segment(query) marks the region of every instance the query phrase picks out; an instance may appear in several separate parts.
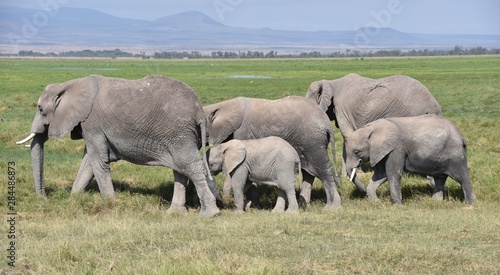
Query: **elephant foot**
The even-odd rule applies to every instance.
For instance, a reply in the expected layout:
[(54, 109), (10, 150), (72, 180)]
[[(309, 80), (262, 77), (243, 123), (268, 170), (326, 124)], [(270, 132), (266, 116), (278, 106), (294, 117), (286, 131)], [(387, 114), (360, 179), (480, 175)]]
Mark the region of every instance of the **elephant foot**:
[(444, 191), (439, 191), (441, 192), (436, 192), (432, 195), (432, 199), (439, 201), (442, 201), (444, 197), (443, 192)]
[(306, 208), (309, 206), (309, 203), (301, 194), (298, 199), (299, 206)]
[(299, 209), (298, 208), (292, 209), (288, 208), (285, 212), (285, 213), (290, 214), (297, 214), (299, 213)]
[(466, 210), (473, 210), (474, 208), (474, 206), (470, 204), (467, 204), (463, 206), (463, 209)]
[(252, 207), (253, 204), (251, 200), (245, 200), (244, 203), (244, 207), (247, 209), (251, 207)]
[(216, 207), (211, 207), (207, 209), (202, 209), (200, 212), (200, 216), (203, 217), (213, 217), (219, 215), (220, 215), (220, 210)]
[(381, 200), (376, 196), (378, 195), (369, 194), (368, 192), (367, 196), (370, 201), (377, 202)]
[(176, 214), (183, 214), (187, 213), (187, 208), (184, 206), (177, 205), (173, 204), (171, 204), (167, 211), (167, 213)]
[(328, 211), (332, 211), (341, 209), (341, 205), (339, 204), (327, 204), (324, 209)]
[(275, 208), (270, 212), (275, 213), (284, 213), (285, 212), (284, 209), (279, 208)]
[(405, 207), (404, 206), (401, 202), (393, 202), (392, 206), (394, 207), (401, 208), (401, 209)]
[(113, 192), (103, 193), (101, 193), (101, 197), (104, 199), (109, 199), (114, 200), (116, 197), (114, 190)]

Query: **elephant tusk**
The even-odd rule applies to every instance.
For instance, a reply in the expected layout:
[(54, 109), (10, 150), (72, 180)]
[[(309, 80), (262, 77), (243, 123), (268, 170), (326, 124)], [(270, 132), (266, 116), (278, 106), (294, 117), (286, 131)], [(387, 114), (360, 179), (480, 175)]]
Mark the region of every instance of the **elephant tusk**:
[(24, 139), (15, 143), (18, 145), (20, 145), (25, 143), (30, 140), (36, 135), (35, 133), (31, 133), (29, 136)]
[(353, 182), (354, 177), (356, 173), (356, 168), (353, 168), (352, 171), (350, 178), (350, 181)]

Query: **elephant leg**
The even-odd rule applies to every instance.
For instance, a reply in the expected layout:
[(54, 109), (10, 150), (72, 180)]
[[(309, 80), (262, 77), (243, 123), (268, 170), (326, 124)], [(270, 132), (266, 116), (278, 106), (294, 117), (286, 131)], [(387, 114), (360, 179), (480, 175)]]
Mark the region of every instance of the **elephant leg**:
[(333, 210), (337, 209), (341, 207), (341, 198), (335, 186), (333, 179), (330, 181), (326, 180), (322, 180), (325, 190), (327, 199), (327, 203), (325, 207), (326, 210)]
[(372, 178), (367, 186), (367, 195), (369, 199), (377, 201), (378, 200), (379, 200), (377, 196), (376, 191), (386, 180), (387, 182), (387, 178), (383, 178), (381, 179), (375, 180)]
[[(220, 210), (218, 208), (216, 204), (216, 199), (214, 195), (208, 186), (206, 179), (205, 173), (197, 173), (189, 177), (193, 183), (195, 187), (200, 201), (201, 207), (200, 215), (202, 216), (209, 217), (214, 216), (220, 214)], [(202, 165), (201, 161), (199, 165)]]
[(234, 201), (237, 213), (238, 212), (243, 212), (244, 210), (244, 203), (243, 188), (239, 186), (234, 186), (233, 184), (233, 191)]
[(378, 172), (381, 167), (377, 167), (383, 165), (384, 167), (388, 182), (389, 182), (390, 193), (393, 204), (398, 205), (402, 205), (401, 180), (402, 175), (404, 168), (404, 152), (393, 150), (386, 158), (385, 163), (380, 163), (376, 166)]
[(288, 207), (286, 211), (288, 213), (298, 213), (299, 209), (295, 191), (295, 188), (291, 188), (293, 189), (285, 190), (288, 201)]
[(178, 177), (180, 184), (174, 184), (174, 196), (172, 204), (175, 204), (176, 207), (185, 206), (186, 183), (188, 179), (192, 182), (195, 187), (201, 205), (200, 216), (211, 217), (219, 214), (220, 211), (216, 203), (216, 198), (213, 191), (209, 187), (207, 180), (207, 173), (197, 147), (195, 142), (194, 144), (183, 145), (179, 145), (176, 149), (171, 152), (174, 162), (172, 168), (180, 174), (187, 178), (186, 179)]
[(302, 176), (303, 180), (300, 186), (300, 197), (299, 197), (301, 205), (305, 206), (309, 205), (311, 198), (312, 186), (315, 177), (309, 173), (302, 169)]
[(90, 163), (90, 158), (87, 153), (88, 152), (85, 152), (77, 175), (75, 180), (72, 186), (71, 193), (74, 193), (79, 192), (84, 190), (92, 180), (94, 178), (94, 174)]
[(386, 181), (387, 181), (387, 178), (384, 165), (377, 165), (376, 164), (374, 173), (368, 184), (366, 188), (367, 195), (369, 199), (375, 200), (379, 200), (378, 199), (376, 192), (379, 187)]
[(465, 201), (465, 203), (470, 205), (474, 204), (476, 200), (476, 196), (474, 192), (470, 183), (469, 177), (468, 176), (465, 178), (461, 178), (456, 180), (461, 184), (464, 195)]
[(112, 180), (109, 165), (109, 163), (105, 163), (104, 165), (99, 164), (95, 164), (91, 166), (95, 172), (95, 176), (101, 195), (105, 197), (109, 197), (111, 198), (115, 197), (115, 195), (114, 188), (112, 184)]
[(389, 179), (390, 194), (393, 204), (398, 205), (402, 205), (402, 197), (401, 193), (400, 178), (402, 177), (396, 177)]
[(174, 170), (173, 172), (174, 174), (174, 191), (171, 205), (167, 211), (170, 213), (183, 213), (187, 212), (187, 209), (185, 205), (186, 201), (186, 190), (188, 181), (187, 177)]
[(432, 197), (435, 200), (442, 201), (444, 198), (445, 180), (446, 182), (447, 176), (445, 175), (443, 176), (434, 176), (433, 178), (435, 183), (433, 192)]
[(271, 211), (277, 213), (281, 213), (285, 211), (286, 201), (285, 202), (286, 193), (281, 188), (277, 188), (277, 200), (274, 209)]
[[(260, 204), (260, 200), (259, 200), (257, 184), (253, 182), (249, 181), (246, 183), (245, 190), (245, 196), (250, 205), (254, 207), (258, 207)], [(244, 205), (248, 205), (248, 203), (247, 203)]]
[(237, 212), (243, 212), (245, 204), (244, 203), (244, 193), (245, 185), (247, 184), (248, 180), (248, 170), (246, 169), (242, 166), (239, 167), (233, 170), (228, 177), (230, 180), (233, 192), (235, 206)]
[[(87, 156), (99, 188), (101, 196), (105, 197), (114, 198), (115, 194), (112, 182), (110, 167), (110, 164), (108, 144), (105, 138), (98, 136), (89, 141), (85, 140), (86, 144)], [(88, 170), (85, 170), (85, 173), (88, 173)]]
[(472, 188), (466, 160), (463, 160), (451, 166), (450, 171), (448, 175), (460, 184), (464, 193), (465, 203), (470, 205), (474, 204), (476, 200), (476, 196)]

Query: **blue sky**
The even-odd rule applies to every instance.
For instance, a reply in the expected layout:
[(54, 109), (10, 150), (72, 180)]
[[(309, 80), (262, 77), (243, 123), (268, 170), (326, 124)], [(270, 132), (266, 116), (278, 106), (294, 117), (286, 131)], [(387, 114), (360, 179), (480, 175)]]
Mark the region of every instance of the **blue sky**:
[(287, 30), (306, 30), (310, 31), (327, 30), (353, 30), (363, 27), (389, 27), (400, 31), (414, 33), (486, 34), (500, 34), (500, 0), (352, 0), (348, 1), (328, 0), (150, 0), (139, 1), (135, 0), (0, 0), (0, 5), (19, 6), (41, 9), (44, 4), (49, 6), (55, 4), (62, 6), (88, 8), (97, 10), (121, 17), (152, 20), (168, 15), (190, 10), (201, 11), (216, 20), (230, 26), (253, 28), (267, 28)]

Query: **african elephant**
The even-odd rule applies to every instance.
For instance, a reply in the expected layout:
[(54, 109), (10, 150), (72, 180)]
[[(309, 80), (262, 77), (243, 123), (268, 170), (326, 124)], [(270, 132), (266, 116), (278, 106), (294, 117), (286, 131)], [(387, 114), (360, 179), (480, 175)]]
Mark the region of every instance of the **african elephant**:
[(178, 211), (185, 212), (185, 188), (188, 178), (193, 182), (200, 199), (201, 207), (200, 215), (211, 216), (219, 213), (215, 200), (216, 187), (210, 176), (204, 152), (202, 157), (198, 149), (202, 146), (205, 153), (206, 121), (199, 99), (193, 89), (180, 81), (160, 75), (151, 75), (138, 80), (129, 80), (93, 75), (61, 83), (48, 85), (38, 100), (37, 110), (32, 124), (31, 135), (17, 144), (23, 143), (33, 138), (31, 145), (31, 154), (35, 189), (38, 194), (45, 195), (43, 180), (44, 143), (50, 138), (56, 139), (70, 133), (72, 139), (85, 139), (85, 151), (79, 171), (72, 188), (72, 192), (81, 191), (95, 177), (102, 196), (115, 197), (110, 171), (110, 163), (119, 160), (126, 160), (135, 164), (171, 167), (174, 171), (174, 194), (169, 211)]
[[(274, 100), (240, 97), (205, 106), (204, 111), (207, 118), (207, 130), (210, 145), (219, 144), (234, 138), (242, 140), (255, 139), (271, 136), (277, 136), (287, 141), (298, 152), (301, 162), (303, 181), (301, 185), (301, 199), (305, 204), (309, 203), (314, 177), (318, 177), (323, 183), (326, 193), (327, 200), (326, 209), (334, 209), (341, 206), (341, 198), (335, 186), (335, 178), (328, 154), (327, 149), (330, 141), (334, 153), (334, 143), (333, 128), (328, 118), (320, 108), (308, 99), (297, 96), (290, 96), (278, 100)], [(333, 154), (334, 167), (336, 167), (335, 154)]]
[(226, 177), (226, 181), (224, 184), (224, 193), (227, 195), (232, 187), (237, 211), (244, 211), (244, 205), (243, 194), (245, 187), (250, 186), (254, 182), (258, 182), (268, 184), (277, 187), (278, 197), (275, 207), (272, 212), (281, 212), (285, 211), (285, 196), (288, 200), (288, 207), (287, 212), (298, 212), (298, 205), (295, 192), (296, 180), (295, 175), (300, 169), (300, 160), (299, 156), (293, 147), (288, 142), (278, 137), (273, 136), (252, 140), (238, 140), (234, 139), (224, 143), (215, 146), (207, 151), (207, 157), (211, 173), (215, 175), (222, 171)]
[[(441, 109), (438, 103), (427, 88), (420, 82), (410, 77), (402, 75), (396, 75), (378, 79), (371, 79), (353, 73), (335, 80), (322, 80), (311, 83), (307, 92), (306, 97), (316, 102), (340, 130), (345, 141), (353, 132), (368, 123), (381, 118), (398, 117), (408, 117), (429, 114), (441, 115)], [(361, 181), (355, 176), (354, 182), (359, 191), (365, 192), (365, 187)], [(345, 170), (345, 143), (343, 149), (343, 159), (342, 174)]]
[(424, 116), (380, 119), (370, 123), (352, 133), (346, 140), (346, 149), (347, 157), (346, 162), (347, 172), (354, 176), (355, 170), (364, 162), (369, 162), (374, 169), (374, 174), (367, 187), (367, 193), (369, 197), (376, 199), (376, 190), (385, 180), (389, 181), (391, 198), (394, 204), (400, 204), (402, 200), (400, 182), (403, 170), (417, 174), (434, 176), (435, 186), (433, 198), (442, 200), (444, 187), (446, 179), (450, 177), (460, 183), (467, 204), (473, 204), (476, 198), (471, 185), (468, 172), (466, 142), (461, 132), (452, 122), (438, 115), (422, 115)]

